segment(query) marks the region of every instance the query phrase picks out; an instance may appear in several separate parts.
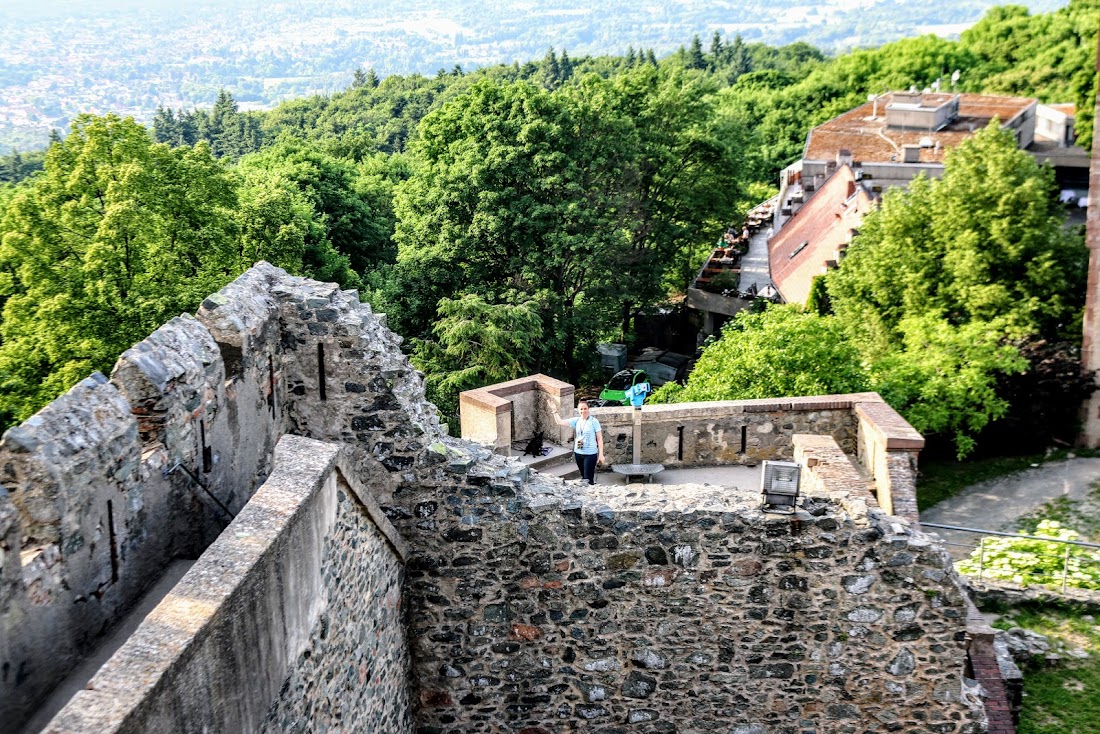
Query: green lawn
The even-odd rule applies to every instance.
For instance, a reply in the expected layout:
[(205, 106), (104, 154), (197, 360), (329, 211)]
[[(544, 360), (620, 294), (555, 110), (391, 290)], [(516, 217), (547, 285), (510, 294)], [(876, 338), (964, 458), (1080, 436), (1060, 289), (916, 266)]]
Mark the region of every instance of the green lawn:
[(1081, 613), (1045, 608), (1041, 610), (1014, 610), (997, 622), (995, 626), (1003, 628), (1018, 626), (1032, 630), (1064, 643), (1068, 649), (1080, 648), (1090, 653), (1090, 658), (1079, 660), (1064, 654), (1064, 663), (1055, 668), (1046, 668), (1040, 664), (1025, 670), (1024, 698), (1018, 734), (1100, 734), (1100, 626)]

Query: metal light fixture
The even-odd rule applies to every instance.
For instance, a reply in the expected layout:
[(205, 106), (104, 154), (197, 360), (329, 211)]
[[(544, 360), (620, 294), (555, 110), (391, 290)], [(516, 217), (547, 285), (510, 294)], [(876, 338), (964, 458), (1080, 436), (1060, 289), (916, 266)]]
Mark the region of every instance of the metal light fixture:
[(783, 514), (793, 514), (799, 493), (801, 469), (801, 465), (795, 462), (777, 461), (764, 461), (762, 466), (761, 485), (761, 492), (763, 496), (762, 508), (764, 512)]

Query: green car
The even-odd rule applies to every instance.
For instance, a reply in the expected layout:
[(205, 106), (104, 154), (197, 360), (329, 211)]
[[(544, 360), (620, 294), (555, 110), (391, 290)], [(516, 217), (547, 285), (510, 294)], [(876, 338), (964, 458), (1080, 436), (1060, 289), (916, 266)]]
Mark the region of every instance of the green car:
[(649, 381), (646, 372), (642, 370), (632, 369), (624, 369), (614, 374), (599, 395), (599, 400), (606, 405), (612, 404), (625, 405), (630, 404), (625, 394), (626, 390), (634, 385)]

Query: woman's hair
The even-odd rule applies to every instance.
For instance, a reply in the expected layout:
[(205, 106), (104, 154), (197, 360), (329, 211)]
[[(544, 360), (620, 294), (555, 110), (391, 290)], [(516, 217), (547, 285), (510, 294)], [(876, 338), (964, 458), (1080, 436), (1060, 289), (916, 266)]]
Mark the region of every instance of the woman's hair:
[(588, 401), (586, 400), (582, 400), (577, 403), (577, 407), (579, 410), (581, 406), (589, 407)]

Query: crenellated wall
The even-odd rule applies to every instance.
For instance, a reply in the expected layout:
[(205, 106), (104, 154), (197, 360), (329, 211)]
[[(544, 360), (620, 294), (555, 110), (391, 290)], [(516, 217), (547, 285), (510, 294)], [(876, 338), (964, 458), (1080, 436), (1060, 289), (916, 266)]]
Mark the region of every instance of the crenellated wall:
[(274, 471), (238, 516), (115, 655), (51, 722), (45, 732), (217, 732), (342, 730), (346, 731), (411, 732), (412, 720), (408, 691), (409, 659), (401, 603), (405, 545), (333, 445), (287, 435), (277, 446)]
[[(197, 315), (175, 318), (121, 356), (109, 379), (94, 374), (21, 425), (6, 432), (0, 446), (0, 719), (18, 725), (136, 601), (174, 558), (196, 558), (216, 538), (269, 474), (275, 443), (286, 432), (348, 442), (361, 476), (373, 480), (380, 497), (402, 480), (387, 471), (411, 466), (413, 458), (440, 435), (435, 409), (423, 400), (422, 380), (398, 349), (399, 341), (353, 292), (291, 276), (263, 262), (202, 303)], [(327, 376), (326, 394), (321, 396), (322, 373)]]

